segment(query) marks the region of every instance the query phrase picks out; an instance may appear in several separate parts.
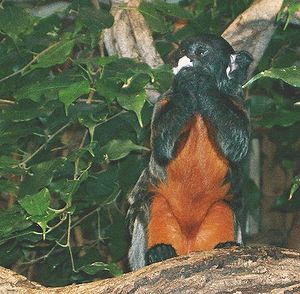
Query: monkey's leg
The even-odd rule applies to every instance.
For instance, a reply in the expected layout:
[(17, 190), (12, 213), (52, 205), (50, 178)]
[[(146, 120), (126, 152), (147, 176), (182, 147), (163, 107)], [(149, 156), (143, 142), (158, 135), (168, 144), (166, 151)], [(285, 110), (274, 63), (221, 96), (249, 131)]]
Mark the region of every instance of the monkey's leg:
[(146, 262), (149, 264), (167, 259), (173, 257), (177, 255), (176, 253), (180, 254), (184, 254), (186, 245), (186, 239), (182, 232), (180, 227), (176, 219), (173, 214), (169, 205), (165, 198), (158, 194), (155, 194), (151, 206), (150, 215), (150, 219), (148, 227), (148, 250), (146, 254)]
[(231, 208), (223, 201), (217, 201), (209, 210), (206, 217), (200, 226), (197, 234), (191, 247), (191, 251), (196, 251), (209, 250), (215, 248), (215, 246), (221, 243), (225, 243), (235, 241), (235, 225), (234, 214)]

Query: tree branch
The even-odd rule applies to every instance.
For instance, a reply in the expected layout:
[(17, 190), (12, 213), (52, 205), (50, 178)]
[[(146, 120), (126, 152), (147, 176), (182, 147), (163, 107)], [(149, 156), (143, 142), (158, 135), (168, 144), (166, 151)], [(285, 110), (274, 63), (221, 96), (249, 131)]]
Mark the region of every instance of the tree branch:
[(75, 293), (169, 293), (263, 293), (283, 293), (287, 291), (291, 293), (300, 293), (300, 277), (299, 273), (300, 263), (300, 252), (274, 247), (238, 247), (240, 248), (223, 249), (204, 252), (193, 253), (189, 255), (175, 258), (143, 268), (137, 271), (115, 278), (88, 283), (57, 288), (46, 288), (31, 282), (7, 269), (0, 269), (0, 293), (10, 292), (15, 293), (41, 293), (45, 294), (52, 293), (60, 294)]
[(254, 71), (267, 47), (276, 29), (276, 17), (282, 6), (283, 0), (255, 0), (251, 6), (237, 17), (229, 26), (222, 35), (237, 51), (246, 50), (251, 53), (254, 59), (249, 69), (249, 76)]

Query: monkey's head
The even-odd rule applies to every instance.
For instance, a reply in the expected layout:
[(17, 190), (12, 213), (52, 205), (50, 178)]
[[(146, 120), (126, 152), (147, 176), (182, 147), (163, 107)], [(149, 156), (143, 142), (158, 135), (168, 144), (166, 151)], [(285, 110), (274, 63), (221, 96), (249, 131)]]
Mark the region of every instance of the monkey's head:
[(211, 34), (200, 34), (199, 36), (186, 40), (182, 41), (179, 48), (175, 54), (175, 58), (177, 62), (177, 67), (173, 68), (173, 71), (175, 75), (182, 71), (187, 71), (199, 68), (203, 69), (207, 71), (216, 78), (218, 84), (221, 88), (229, 81), (233, 82), (240, 85), (243, 83), (247, 76), (247, 70), (253, 59), (249, 53), (245, 51), (243, 51), (236, 53), (229, 43), (224, 39), (222, 37)]

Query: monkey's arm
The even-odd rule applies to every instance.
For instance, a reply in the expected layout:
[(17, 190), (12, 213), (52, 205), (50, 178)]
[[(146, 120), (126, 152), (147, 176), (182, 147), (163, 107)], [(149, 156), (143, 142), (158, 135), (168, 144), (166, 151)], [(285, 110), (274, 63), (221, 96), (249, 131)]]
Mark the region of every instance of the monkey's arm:
[(222, 98), (217, 95), (203, 97), (198, 94), (198, 103), (199, 111), (212, 127), (213, 136), (220, 150), (229, 161), (233, 163), (239, 162), (247, 155), (250, 137), (249, 120), (248, 116), (242, 105), (242, 101), (238, 104), (229, 98)]
[(196, 101), (193, 97), (180, 95), (181, 94), (172, 94), (171, 98), (164, 98), (157, 102), (154, 109), (151, 128), (151, 138), (152, 156), (158, 165), (164, 166), (175, 156), (175, 146), (178, 139), (185, 126), (195, 113), (196, 109)]

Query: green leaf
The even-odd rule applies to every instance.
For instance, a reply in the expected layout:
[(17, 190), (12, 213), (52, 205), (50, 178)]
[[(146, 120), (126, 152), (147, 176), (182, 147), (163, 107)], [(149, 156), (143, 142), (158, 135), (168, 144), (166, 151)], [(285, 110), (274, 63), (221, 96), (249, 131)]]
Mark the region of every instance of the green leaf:
[(134, 144), (131, 140), (120, 140), (114, 139), (100, 149), (100, 153), (102, 156), (103, 160), (118, 160), (127, 156), (131, 151), (135, 151), (148, 150), (146, 147)]
[(119, 276), (123, 274), (123, 272), (116, 264), (112, 263), (108, 264), (101, 262), (94, 262), (92, 263), (84, 266), (79, 269), (90, 275), (94, 275), (100, 271), (108, 271), (114, 276)]
[(0, 7), (0, 31), (4, 32), (10, 36), (14, 39), (19, 35), (27, 31), (31, 30), (34, 24), (34, 18), (33, 18), (23, 9), (19, 7), (13, 6), (8, 6), (4, 8), (4, 9)]
[(103, 67), (113, 62), (116, 62), (118, 60), (118, 56), (116, 55), (111, 55), (113, 56), (98, 57), (96, 61), (98, 65)]
[(159, 91), (161, 93), (165, 92), (170, 88), (173, 75), (173, 74), (169, 65), (162, 65), (158, 67), (154, 69), (153, 68), (154, 81), (154, 85)]
[(48, 82), (46, 81), (40, 82), (38, 81), (21, 88), (20, 88), (16, 91), (15, 96), (16, 100), (26, 99), (31, 100), (37, 102), (40, 100), (42, 94), (49, 90), (53, 90), (53, 87), (49, 81)]
[(112, 223), (105, 228), (103, 237), (108, 239), (108, 246), (111, 257), (112, 257), (112, 261), (115, 262), (127, 255), (128, 242), (128, 238), (127, 234), (125, 217), (121, 214), (120, 210), (114, 207), (110, 209), (110, 214), (113, 221)]
[(260, 116), (266, 113), (267, 112), (269, 112), (275, 108), (275, 104), (273, 99), (265, 96), (256, 96), (254, 95), (249, 97), (251, 98), (247, 100), (246, 103), (250, 108), (250, 111), (251, 117), (255, 117)]
[(278, 209), (285, 212), (289, 212), (298, 211), (300, 206), (300, 197), (297, 197), (295, 196), (291, 198), (289, 197), (289, 193), (284, 192), (283, 194), (276, 198), (272, 206), (273, 208)]
[(114, 20), (112, 16), (104, 10), (100, 9), (99, 10), (93, 9), (89, 7), (81, 7), (79, 13), (79, 19), (85, 27), (87, 27), (89, 31), (93, 32), (92, 33), (100, 35), (100, 31), (104, 28), (108, 28), (112, 26)]
[(73, 195), (78, 189), (81, 183), (84, 179), (84, 177), (80, 177), (82, 178), (74, 180), (63, 179), (53, 182), (49, 185), (50, 190), (55, 192), (59, 194), (62, 200), (68, 204), (71, 204)]
[(94, 134), (95, 128), (97, 124), (97, 121), (93, 120), (90, 116), (84, 115), (79, 117), (78, 116), (78, 121), (87, 128), (88, 128), (90, 136), (90, 138), (91, 144), (94, 140)]
[(145, 19), (151, 30), (151, 31), (156, 32), (164, 33), (167, 32), (167, 27), (164, 21), (162, 21), (162, 16), (157, 12), (155, 4), (150, 2), (142, 1), (139, 7), (139, 10), (143, 15)]
[(120, 95), (117, 99), (119, 104), (124, 108), (128, 110), (134, 111), (138, 119), (140, 126), (143, 127), (142, 119), (141, 117), (141, 113), (143, 106), (145, 102), (146, 97), (146, 93), (144, 92), (138, 93), (140, 94), (130, 96)]
[(22, 198), (26, 195), (31, 195), (38, 192), (42, 188), (43, 188), (51, 183), (53, 177), (55, 172), (63, 167), (66, 161), (64, 158), (56, 158), (49, 161), (45, 161), (35, 165), (31, 167), (31, 171), (24, 179), (21, 183), (18, 198)]
[[(137, 156), (133, 154), (130, 154), (123, 160), (119, 163), (120, 168), (118, 170), (118, 176), (120, 187), (122, 191), (122, 193), (127, 194), (133, 187), (137, 181), (144, 168), (147, 166), (148, 162), (144, 157)], [(130, 169), (130, 173), (128, 172)]]
[(20, 122), (28, 121), (38, 117), (40, 117), (45, 114), (49, 115), (51, 113), (52, 107), (45, 107), (45, 105), (28, 100), (22, 100), (17, 103), (17, 104), (13, 106), (3, 110), (2, 115), (2, 119), (7, 121)]
[(37, 124), (31, 121), (29, 122), (24, 121), (22, 122), (15, 122), (3, 121), (5, 122), (0, 122), (0, 135), (1, 139), (0, 141), (0, 145), (7, 144), (14, 144), (19, 141), (23, 138), (29, 136), (33, 136), (33, 134), (38, 134), (43, 135), (42, 132), (41, 128), (37, 126)]
[(270, 113), (266, 114), (263, 118), (255, 122), (258, 126), (267, 127), (265, 128), (270, 128), (276, 125), (279, 126), (287, 127), (291, 126), (295, 123), (300, 121), (300, 111), (290, 111), (282, 109), (275, 112)]
[(53, 45), (50, 45), (53, 47), (49, 47), (40, 53), (40, 55), (37, 60), (37, 63), (32, 65), (30, 68), (32, 69), (41, 68), (47, 68), (57, 64), (61, 64), (65, 62), (66, 59), (70, 54), (75, 44), (75, 40), (63, 40)]
[[(93, 204), (97, 203), (103, 205), (108, 203), (110, 197), (118, 187), (117, 168), (114, 166), (109, 166), (108, 169), (95, 174), (91, 177), (87, 178), (86, 182), (83, 182), (79, 189), (78, 195), (75, 197), (81, 197), (81, 200), (87, 201)], [(86, 195), (83, 200), (81, 195)]]
[(160, 10), (162, 12), (167, 15), (179, 18), (188, 19), (192, 19), (193, 17), (193, 15), (181, 6), (177, 4), (168, 3), (160, 1), (156, 1), (155, 4), (156, 9)]
[(290, 66), (292, 67), (284, 68), (272, 68), (268, 70), (259, 73), (249, 80), (243, 87), (246, 87), (250, 85), (255, 81), (261, 78), (267, 77), (275, 79), (280, 79), (289, 84), (295, 87), (300, 87), (300, 68), (296, 66)]
[[(16, 100), (26, 99), (27, 100), (29, 99), (33, 101), (38, 102), (42, 99), (43, 96), (50, 97), (55, 97), (56, 99), (58, 91), (66, 90), (74, 84), (77, 84), (77, 82), (82, 82), (67, 77), (63, 77), (60, 75), (51, 80), (34, 81), (30, 84), (20, 88), (17, 90), (15, 96)], [(64, 97), (66, 100), (68, 98)]]
[(45, 211), (43, 215), (34, 215), (31, 217), (31, 221), (37, 224), (41, 227), (43, 234), (43, 240), (45, 240), (46, 233), (48, 226), (48, 222), (54, 219), (57, 215), (55, 212), (51, 211)]
[(70, 85), (66, 88), (59, 90), (59, 99), (64, 103), (66, 112), (67, 114), (68, 107), (79, 97), (84, 94), (88, 94), (90, 90), (89, 83), (87, 80), (81, 80), (83, 81), (76, 82)]
[(27, 195), (21, 199), (20, 198), (19, 202), (23, 209), (25, 209), (27, 213), (33, 216), (40, 216), (45, 214), (49, 206), (51, 197), (49, 191), (46, 187), (39, 192), (33, 195)]
[(152, 76), (152, 71), (150, 67), (146, 64), (142, 63), (138, 63), (131, 59), (125, 58), (121, 58), (107, 65), (104, 69), (101, 79), (97, 81), (96, 86), (96, 90), (98, 94), (106, 99), (110, 103), (116, 98), (121, 96), (129, 96), (136, 95), (143, 91), (144, 87), (149, 81)]
[(290, 194), (289, 199), (291, 199), (296, 191), (300, 188), (300, 173), (299, 175), (293, 178), (292, 185), (290, 190)]
[(32, 224), (31, 222), (27, 220), (25, 215), (21, 209), (21, 208), (15, 206), (6, 210), (0, 210), (0, 224), (1, 222), (0, 231), (0, 238), (3, 238), (11, 236), (14, 232), (21, 231), (31, 226)]

